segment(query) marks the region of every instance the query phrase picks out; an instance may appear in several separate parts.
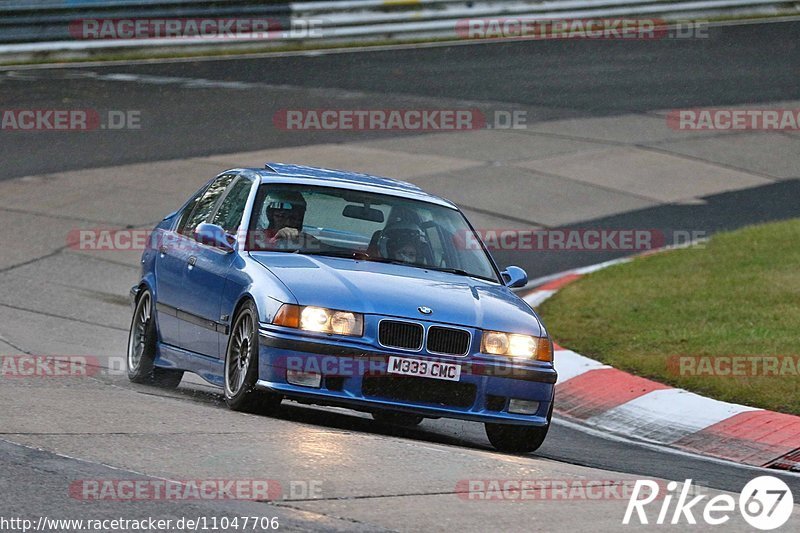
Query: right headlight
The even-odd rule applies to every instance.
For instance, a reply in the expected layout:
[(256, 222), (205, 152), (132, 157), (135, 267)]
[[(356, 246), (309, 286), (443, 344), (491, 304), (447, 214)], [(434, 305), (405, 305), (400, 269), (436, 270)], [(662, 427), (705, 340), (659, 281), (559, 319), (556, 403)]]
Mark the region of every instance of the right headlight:
[(486, 354), (497, 355), (548, 362), (553, 362), (553, 348), (552, 343), (548, 337), (538, 337), (527, 335), (493, 331), (483, 331), (481, 343), (481, 352)]
[(363, 315), (358, 313), (336, 310), (313, 306), (301, 306), (290, 304), (283, 304), (273, 319), (273, 324), (305, 330), (330, 334), (353, 336), (363, 336)]

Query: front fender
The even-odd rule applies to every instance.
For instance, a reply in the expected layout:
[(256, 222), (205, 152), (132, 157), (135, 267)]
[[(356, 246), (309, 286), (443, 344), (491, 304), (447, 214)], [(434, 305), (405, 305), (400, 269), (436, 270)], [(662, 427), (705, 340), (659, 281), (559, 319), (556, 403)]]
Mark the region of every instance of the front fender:
[(267, 323), (271, 322), (280, 307), (284, 303), (297, 303), (296, 298), (280, 280), (271, 272), (249, 257), (245, 255), (239, 255), (232, 264), (231, 269), (226, 281), (221, 303), (222, 314), (228, 317), (223, 321), (230, 324), (237, 307), (246, 298), (252, 299), (255, 303), (258, 311), (259, 321)]

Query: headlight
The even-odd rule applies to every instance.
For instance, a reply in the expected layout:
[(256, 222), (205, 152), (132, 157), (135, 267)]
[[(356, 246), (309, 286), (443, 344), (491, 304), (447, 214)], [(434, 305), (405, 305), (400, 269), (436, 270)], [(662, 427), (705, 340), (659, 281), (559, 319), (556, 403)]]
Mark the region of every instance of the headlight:
[(289, 304), (283, 304), (273, 319), (273, 324), (322, 333), (353, 336), (363, 336), (363, 315), (358, 313), (335, 310), (311, 306), (300, 306)]
[(330, 316), (328, 311), (324, 308), (312, 307), (306, 307), (301, 310), (300, 328), (305, 330), (319, 332), (325, 332), (330, 326)]
[(548, 362), (553, 362), (553, 353), (552, 344), (549, 338), (545, 337), (536, 337), (527, 335), (507, 333), (494, 331), (484, 331), (482, 336), (481, 347), (481, 352), (486, 354), (497, 355), (502, 355)]

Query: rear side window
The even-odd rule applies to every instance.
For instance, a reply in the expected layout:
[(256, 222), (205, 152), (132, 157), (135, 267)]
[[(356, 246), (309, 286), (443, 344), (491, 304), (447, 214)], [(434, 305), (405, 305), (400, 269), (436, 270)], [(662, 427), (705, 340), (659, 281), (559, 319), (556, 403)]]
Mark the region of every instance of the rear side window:
[(190, 215), (186, 219), (181, 221), (182, 225), (178, 227), (178, 232), (184, 235), (192, 237), (196, 227), (201, 223), (206, 221), (213, 211), (217, 202), (228, 186), (236, 176), (235, 174), (224, 174), (215, 180), (206, 190), (196, 203)]
[(235, 234), (240, 225), (249, 194), (253, 183), (249, 179), (243, 178), (239, 178), (231, 187), (229, 192), (222, 201), (211, 223), (221, 226), (228, 234)]

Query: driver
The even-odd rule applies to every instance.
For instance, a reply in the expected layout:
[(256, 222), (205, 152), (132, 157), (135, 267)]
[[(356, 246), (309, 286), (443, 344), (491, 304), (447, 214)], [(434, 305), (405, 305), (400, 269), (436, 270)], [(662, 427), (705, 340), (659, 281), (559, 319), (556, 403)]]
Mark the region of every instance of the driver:
[(305, 199), (299, 192), (288, 190), (278, 190), (269, 193), (264, 201), (266, 218), (269, 223), (265, 232), (266, 242), (270, 247), (304, 247), (311, 243), (318, 242), (313, 236), (306, 234), (303, 230), (303, 223), (307, 205)]
[(303, 196), (295, 191), (276, 191), (268, 195), (265, 199), (266, 211), (269, 233), (271, 237), (270, 241), (274, 242), (280, 239), (297, 239), (302, 231), (305, 212), (307, 204)]
[(386, 249), (389, 259), (415, 264), (421, 264), (425, 262), (422, 250), (424, 243), (422, 232), (416, 227), (405, 224), (399, 227), (394, 227), (384, 230), (384, 237), (386, 240)]

